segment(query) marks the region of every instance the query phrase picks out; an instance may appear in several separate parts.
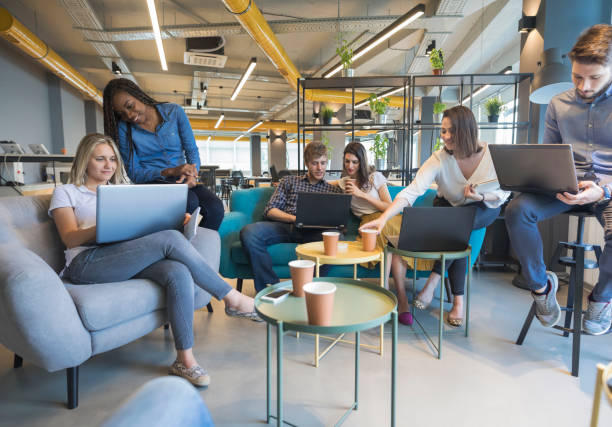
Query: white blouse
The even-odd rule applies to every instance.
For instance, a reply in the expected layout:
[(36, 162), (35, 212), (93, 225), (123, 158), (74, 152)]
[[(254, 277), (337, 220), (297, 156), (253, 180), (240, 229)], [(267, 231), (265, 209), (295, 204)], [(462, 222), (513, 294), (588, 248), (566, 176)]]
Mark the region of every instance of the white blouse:
[[(367, 200), (352, 196), (351, 203), (351, 209), (354, 215), (360, 218), (364, 215), (370, 214), (380, 211)], [(387, 181), (383, 174), (377, 171), (376, 171), (370, 175), (370, 188), (366, 193), (375, 199), (380, 200), (379, 190), (381, 186), (386, 185)], [(346, 177), (338, 181), (339, 187), (345, 192)]]
[(493, 185), (487, 184), (489, 190), (484, 193), (489, 196), (494, 195), (497, 199), (484, 201), (485, 205), (490, 208), (496, 208), (503, 204), (509, 196), (511, 192), (500, 190), (497, 178), (488, 147), (485, 144), (483, 157), (469, 179), (465, 178), (459, 167), (454, 156), (450, 154), (443, 148), (433, 153), (430, 157), (419, 169), (414, 180), (396, 196), (406, 199), (411, 206), (420, 195), (421, 197), (434, 182), (438, 185), (437, 195), (444, 198), (453, 206), (459, 206), (475, 202), (477, 201), (464, 198), (464, 189), (467, 184), (477, 185), (487, 182), (494, 181)]

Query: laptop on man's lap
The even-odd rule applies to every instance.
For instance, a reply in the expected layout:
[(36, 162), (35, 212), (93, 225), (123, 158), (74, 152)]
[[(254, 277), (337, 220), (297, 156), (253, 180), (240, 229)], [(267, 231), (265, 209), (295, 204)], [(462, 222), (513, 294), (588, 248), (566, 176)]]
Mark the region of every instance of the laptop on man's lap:
[(298, 192), (296, 211), (296, 217), (295, 226), (299, 229), (325, 229), (336, 228), (341, 229), (345, 228), (348, 222), (350, 214), (351, 195), (346, 194), (332, 193)]

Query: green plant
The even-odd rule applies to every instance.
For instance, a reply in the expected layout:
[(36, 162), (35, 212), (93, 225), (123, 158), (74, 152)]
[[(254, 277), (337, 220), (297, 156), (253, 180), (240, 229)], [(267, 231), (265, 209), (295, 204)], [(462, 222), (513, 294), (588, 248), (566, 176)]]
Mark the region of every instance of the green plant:
[(488, 116), (498, 116), (500, 112), (504, 110), (502, 99), (498, 97), (492, 97), (494, 98), (489, 98), (485, 103), (485, 107)]
[(369, 106), (372, 112), (378, 114), (386, 114), (388, 107), (390, 103), (390, 98), (388, 97), (382, 98), (378, 98), (376, 94), (371, 94), (369, 98)]
[(322, 106), (320, 110), (320, 114), (321, 118), (327, 120), (325, 121), (330, 121), (334, 114), (334, 110), (326, 106)]
[(444, 145), (444, 144), (440, 137), (437, 137), (436, 139), (436, 143), (433, 148), (433, 151), (437, 151), (443, 147)]
[(331, 160), (333, 156), (333, 148), (330, 144), (330, 142), (329, 137), (327, 132), (323, 132), (322, 135), (321, 140), (322, 144), (326, 147), (328, 160), (332, 161)]
[(439, 102), (435, 102), (433, 106), (433, 113), (435, 114), (439, 114), (443, 113), (446, 109), (446, 104), (444, 103)]
[(370, 151), (371, 151), (376, 159), (383, 159), (385, 158), (389, 141), (387, 136), (382, 134), (376, 134), (374, 138), (374, 144), (370, 147)]
[(440, 49), (434, 49), (430, 52), (429, 57), (429, 59), (432, 69), (444, 69), (444, 64), (443, 51)]
[(354, 53), (352, 48), (349, 45), (347, 41), (343, 39), (340, 34), (338, 41), (338, 45), (336, 49), (336, 52), (340, 58), (343, 68), (348, 69), (350, 68), (353, 62), (353, 57)]

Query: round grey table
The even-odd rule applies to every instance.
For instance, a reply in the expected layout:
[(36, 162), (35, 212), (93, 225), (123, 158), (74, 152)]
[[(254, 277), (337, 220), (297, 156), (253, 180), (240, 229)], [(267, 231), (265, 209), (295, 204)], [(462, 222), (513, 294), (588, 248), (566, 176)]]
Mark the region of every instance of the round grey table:
[[(354, 402), (335, 425), (340, 425), (358, 406), (359, 354), (360, 332), (383, 324), (391, 320), (392, 326), (391, 403), (391, 426), (395, 426), (395, 410), (397, 331), (397, 300), (394, 294), (379, 286), (352, 279), (327, 278), (315, 278), (314, 281), (332, 282), (337, 286), (332, 317), (331, 326), (317, 326), (308, 324), (305, 300), (291, 295), (281, 302), (276, 304), (260, 299), (265, 295), (278, 289), (291, 288), (291, 281), (285, 281), (260, 291), (255, 298), (255, 307), (259, 315), (267, 324), (267, 383), (266, 406), (267, 423), (274, 417), (279, 427), (284, 423), (294, 425), (283, 420), (282, 396), (283, 386), (283, 336), (288, 331), (305, 332), (313, 334), (338, 334), (355, 332), (355, 371)], [(272, 325), (277, 326), (277, 407), (276, 416), (271, 414), (271, 365)]]

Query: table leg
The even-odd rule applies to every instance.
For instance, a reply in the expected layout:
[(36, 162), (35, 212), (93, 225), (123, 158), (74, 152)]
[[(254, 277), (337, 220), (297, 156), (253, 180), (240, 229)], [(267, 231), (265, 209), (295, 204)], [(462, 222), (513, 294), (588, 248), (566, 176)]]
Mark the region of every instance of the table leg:
[(355, 334), (355, 382), (354, 405), (354, 410), (358, 410), (358, 402), (359, 380), (359, 373), (360, 351), (360, 333), (358, 330)]
[(283, 322), (279, 321), (277, 324), (277, 426), (281, 427), (283, 423), (282, 404), (282, 382), (283, 372), (282, 368), (283, 336)]
[(272, 337), (271, 328), (271, 324), (267, 322), (267, 342), (266, 365), (266, 372), (267, 376), (266, 389), (266, 421), (268, 425), (270, 423), (271, 415), (271, 343)]
[[(381, 252), (380, 267), (381, 274), (380, 275), (380, 287), (385, 288), (386, 267), (385, 263), (385, 259), (384, 252)], [(384, 324), (380, 325), (379, 348), (379, 352), (380, 356), (383, 356), (384, 328)]]
[(443, 335), (444, 317), (444, 311), (445, 289), (445, 264), (446, 260), (444, 255), (442, 255), (441, 264), (441, 271), (440, 294), (440, 319), (439, 323), (438, 346), (438, 359), (441, 359), (442, 339)]
[(397, 363), (397, 343), (398, 321), (398, 315), (397, 311), (393, 311), (391, 316), (392, 318), (392, 367), (391, 390), (391, 426), (394, 427), (395, 425), (396, 414), (395, 410), (396, 396), (396, 385)]
[[(315, 367), (319, 367), (319, 334), (315, 334)], [(315, 271), (315, 277), (320, 277), (320, 263), (319, 258), (316, 258)]]
[(471, 253), (468, 257), (468, 265), (466, 291), (466, 303), (465, 326), (465, 336), (468, 337), (469, 333), (469, 323), (470, 303), (471, 291), (470, 287), (471, 283)]
[(353, 271), (354, 269), (353, 274), (353, 279), (356, 280), (357, 280), (357, 264), (353, 264)]

